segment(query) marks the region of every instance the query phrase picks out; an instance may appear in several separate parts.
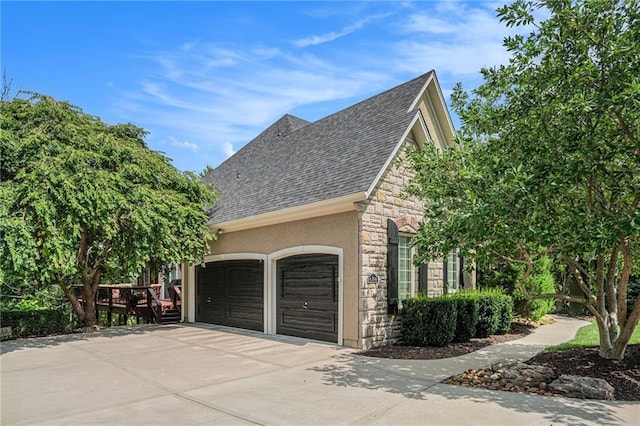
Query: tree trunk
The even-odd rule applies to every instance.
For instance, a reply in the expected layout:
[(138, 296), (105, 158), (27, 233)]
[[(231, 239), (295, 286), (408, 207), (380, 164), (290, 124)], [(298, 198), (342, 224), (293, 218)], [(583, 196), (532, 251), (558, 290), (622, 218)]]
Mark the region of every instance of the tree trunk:
[(640, 319), (640, 295), (636, 300), (634, 307), (621, 330), (612, 348), (610, 358), (615, 359), (622, 360), (624, 356), (628, 343)]
[(600, 312), (601, 315), (596, 315), (596, 322), (598, 327), (599, 337), (599, 355), (604, 358), (611, 359), (612, 355), (613, 343), (615, 340), (616, 336), (612, 336), (610, 333), (610, 317), (605, 313), (603, 316)]
[(96, 308), (95, 304), (96, 298), (96, 291), (93, 290), (90, 285), (85, 285), (83, 289), (84, 289), (84, 296), (85, 300), (84, 305), (85, 318), (84, 323), (84, 327), (93, 327), (96, 322)]
[(81, 328), (85, 326), (85, 322), (86, 317), (84, 307), (80, 303), (71, 289), (65, 284), (60, 281), (60, 286), (67, 299), (70, 303), (74, 312), (77, 316), (78, 320), (78, 324)]

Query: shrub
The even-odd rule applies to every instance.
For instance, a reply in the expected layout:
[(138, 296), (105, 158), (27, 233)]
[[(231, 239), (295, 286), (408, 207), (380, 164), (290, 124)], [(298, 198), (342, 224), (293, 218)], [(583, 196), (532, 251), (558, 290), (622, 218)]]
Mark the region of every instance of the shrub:
[(459, 293), (451, 297), (455, 302), (457, 315), (456, 316), (456, 326), (454, 338), (453, 342), (468, 342), (471, 338), (475, 336), (478, 319), (478, 302), (476, 293), (468, 292), (470, 293)]
[(69, 318), (69, 310), (63, 307), (57, 308), (40, 308), (20, 310), (3, 310), (1, 313), (1, 322), (3, 327), (11, 326), (13, 335), (17, 337), (40, 336), (52, 334), (58, 334), (67, 331), (72, 327)]
[(477, 294), (478, 306), (478, 317), (475, 336), (476, 337), (484, 338), (496, 333), (500, 320), (500, 307), (501, 303), (497, 296), (498, 292), (483, 291)]
[[(483, 290), (498, 289), (513, 297), (515, 315), (536, 321), (553, 310), (555, 299), (539, 299), (529, 300), (520, 289), (519, 282), (524, 272), (524, 266), (501, 262), (495, 264), (483, 266), (482, 279), (479, 283), (479, 287)], [(532, 274), (525, 284), (528, 292), (534, 294), (555, 293), (555, 282), (552, 271), (553, 263), (551, 259), (545, 257), (534, 264)]]
[(457, 320), (456, 301), (446, 298), (431, 299), (428, 305), (431, 308), (427, 311), (430, 315), (426, 316), (426, 322), (427, 344), (433, 346), (443, 346), (453, 341), (455, 335)]
[(507, 295), (501, 294), (503, 295), (497, 295), (497, 301), (499, 305), (498, 324), (496, 334), (505, 334), (509, 332), (511, 327), (511, 323), (513, 318), (513, 313), (514, 303), (512, 297)]
[[(514, 310), (521, 317), (537, 321), (545, 315), (551, 312), (555, 304), (555, 299), (537, 299), (533, 300), (527, 299), (517, 283), (516, 284), (513, 292), (514, 302)], [(543, 258), (533, 266), (532, 274), (525, 284), (528, 291), (533, 294), (551, 294), (555, 293), (555, 283), (552, 271), (552, 261), (548, 258)], [(518, 275), (519, 279), (523, 275)]]
[(407, 300), (403, 302), (402, 321), (402, 326), (401, 330), (403, 343), (408, 345), (425, 346), (442, 346), (453, 341), (456, 328), (456, 303), (454, 299), (448, 298), (430, 298), (420, 297)]
[(401, 312), (402, 316), (401, 325), (401, 334), (403, 343), (409, 345), (422, 346), (426, 346), (425, 332), (424, 327), (424, 322), (423, 318), (425, 309), (425, 298), (419, 297), (421, 298), (411, 298), (403, 301), (403, 307)]

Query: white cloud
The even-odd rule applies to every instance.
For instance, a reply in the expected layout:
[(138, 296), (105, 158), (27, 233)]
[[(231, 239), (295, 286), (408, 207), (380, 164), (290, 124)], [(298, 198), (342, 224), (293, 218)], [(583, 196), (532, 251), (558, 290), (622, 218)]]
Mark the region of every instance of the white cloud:
[[(330, 31), (288, 42), (282, 39), (254, 38), (235, 40), (184, 42), (136, 57), (146, 62), (149, 71), (143, 74), (136, 88), (123, 92), (114, 101), (114, 107), (125, 120), (131, 120), (154, 132), (157, 141), (164, 140), (168, 148), (175, 147), (175, 152), (167, 152), (178, 168), (201, 170), (205, 164), (218, 165), (285, 113), (296, 114), (296, 110), (314, 111), (311, 105), (320, 105), (322, 111), (335, 112), (332, 102), (343, 100), (358, 100), (433, 69), (437, 72), (444, 92), (448, 94), (455, 81), (462, 81), (468, 89), (479, 81), (479, 68), (506, 63), (509, 56), (502, 45), (503, 36), (513, 32), (500, 23), (486, 3), (423, 3), (391, 6), (393, 13), (367, 13), (362, 9), (360, 16), (368, 16), (336, 31)], [(352, 33), (353, 42), (320, 57), (309, 53), (309, 49), (291, 48), (316, 45), (334, 40)], [(360, 30), (373, 21), (377, 22), (374, 35)], [(301, 115), (303, 119), (314, 120), (321, 117)], [(364, 9), (378, 5), (357, 3)], [(332, 17), (340, 13), (331, 6)], [(189, 151), (198, 152), (198, 156), (186, 155)]]
[(293, 41), (292, 44), (298, 47), (304, 47), (322, 44), (328, 42), (338, 39), (354, 32), (360, 29), (370, 22), (382, 19), (390, 15), (387, 13), (385, 14), (381, 14), (369, 16), (343, 28), (339, 31), (330, 32), (320, 35), (314, 35)]
[(440, 2), (432, 10), (413, 13), (407, 24), (402, 26), (398, 31), (405, 36), (394, 44), (399, 60), (395, 62), (398, 70), (425, 69), (435, 69), (440, 76), (444, 75), (459, 79), (466, 76), (478, 77), (481, 67), (489, 67), (508, 63), (509, 55), (502, 43), (505, 36), (529, 31), (531, 28), (508, 28), (497, 19), (495, 11), (498, 3), (486, 3)]
[(195, 144), (187, 141), (179, 141), (175, 138), (171, 136), (170, 135), (169, 140), (171, 145), (180, 148), (187, 149), (194, 152), (198, 152), (199, 151), (199, 147)]
[(227, 158), (230, 157), (236, 153), (236, 152), (233, 148), (233, 147), (232, 143), (228, 142), (227, 142), (223, 144), (223, 151)]

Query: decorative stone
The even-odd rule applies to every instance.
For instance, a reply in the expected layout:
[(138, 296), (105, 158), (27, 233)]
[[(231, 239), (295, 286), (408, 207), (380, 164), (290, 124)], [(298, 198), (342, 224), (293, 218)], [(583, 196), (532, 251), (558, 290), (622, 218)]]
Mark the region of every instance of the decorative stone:
[(7, 340), (12, 338), (13, 336), (12, 327), (8, 326), (4, 327), (1, 327), (0, 332), (0, 340)]
[(607, 382), (603, 379), (571, 375), (561, 375), (558, 379), (549, 384), (549, 388), (555, 392), (560, 393), (566, 396), (585, 399), (598, 399), (613, 400), (614, 396), (614, 388)]

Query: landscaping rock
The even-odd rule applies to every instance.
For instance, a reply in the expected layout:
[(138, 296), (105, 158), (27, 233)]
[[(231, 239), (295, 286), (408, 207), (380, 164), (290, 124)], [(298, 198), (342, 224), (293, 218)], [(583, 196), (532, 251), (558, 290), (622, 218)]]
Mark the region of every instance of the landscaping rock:
[(12, 327), (8, 326), (4, 327), (1, 327), (0, 336), (0, 340), (2, 340), (2, 341), (11, 339), (15, 338), (12, 331)]
[(595, 399), (614, 400), (614, 389), (609, 383), (602, 379), (588, 377), (569, 375), (561, 375), (558, 379), (549, 384), (549, 388), (555, 392), (571, 397), (587, 399)]

